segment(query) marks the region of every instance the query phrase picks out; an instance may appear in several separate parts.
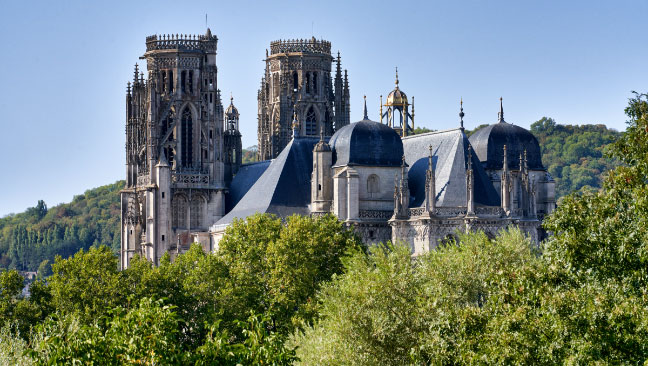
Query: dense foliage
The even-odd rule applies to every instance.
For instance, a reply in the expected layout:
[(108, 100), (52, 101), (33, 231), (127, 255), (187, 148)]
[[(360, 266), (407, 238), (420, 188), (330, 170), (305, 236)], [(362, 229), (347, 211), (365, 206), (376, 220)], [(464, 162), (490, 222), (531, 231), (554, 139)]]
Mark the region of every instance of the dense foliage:
[(556, 181), (556, 195), (560, 197), (579, 190), (583, 187), (601, 188), (605, 172), (617, 166), (617, 162), (614, 158), (604, 154), (607, 147), (619, 138), (620, 133), (601, 124), (595, 125), (564, 125), (558, 124), (551, 118), (544, 117), (531, 125), (531, 131), (539, 141), (542, 153), (542, 159), (545, 166)]
[(311, 323), (316, 315), (312, 310), (315, 295), (321, 285), (343, 270), (342, 259), (349, 253), (360, 252), (360, 243), (354, 233), (331, 215), (318, 218), (291, 216), (284, 222), (270, 215), (256, 215), (233, 223), (227, 230), (218, 252), (206, 254), (198, 244), (172, 261), (167, 253), (156, 268), (142, 258), (134, 257), (128, 270), (118, 271), (118, 258), (105, 246), (82, 250), (68, 259), (57, 257), (47, 282), (37, 281), (31, 284), (32, 294), (28, 299), (21, 296), (23, 278), (14, 270), (0, 272), (0, 341), (0, 360), (29, 364), (137, 364), (256, 365), (260, 364), (287, 365), (295, 361), (295, 352), (284, 345), (286, 337), (295, 329)]
[(35, 271), (46, 261), (42, 267), (43, 271), (48, 272), (47, 265), (53, 263), (56, 254), (66, 258), (81, 249), (87, 249), (91, 246), (105, 245), (111, 248), (116, 254), (120, 246), (119, 223), (120, 217), (119, 192), (123, 187), (124, 180), (112, 184), (89, 190), (83, 194), (74, 197), (71, 203), (61, 204), (49, 209), (41, 199), (36, 206), (28, 209), (23, 213), (10, 215), (0, 218), (0, 268), (13, 268), (25, 271)]

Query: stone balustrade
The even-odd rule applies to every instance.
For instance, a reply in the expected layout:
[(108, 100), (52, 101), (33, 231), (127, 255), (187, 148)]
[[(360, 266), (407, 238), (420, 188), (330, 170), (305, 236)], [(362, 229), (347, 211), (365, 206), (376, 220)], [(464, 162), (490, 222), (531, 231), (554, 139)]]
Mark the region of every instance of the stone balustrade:
[(186, 50), (190, 51), (193, 50), (211, 52), (215, 52), (217, 39), (215, 36), (209, 37), (202, 35), (192, 35), (180, 34), (170, 35), (154, 35), (146, 37), (146, 48), (147, 52), (157, 50)]
[(294, 52), (317, 53), (331, 54), (331, 44), (329, 41), (317, 40), (314, 37), (310, 39), (280, 40), (271, 42), (270, 50), (272, 54), (276, 54)]

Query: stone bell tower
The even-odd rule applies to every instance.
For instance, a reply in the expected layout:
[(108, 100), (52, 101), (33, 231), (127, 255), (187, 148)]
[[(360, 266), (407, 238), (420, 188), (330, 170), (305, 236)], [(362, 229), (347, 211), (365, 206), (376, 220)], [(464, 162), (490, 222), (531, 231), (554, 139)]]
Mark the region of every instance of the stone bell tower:
[(333, 83), (331, 72), (333, 58), (331, 54), (331, 42), (322, 40), (313, 39), (283, 40), (272, 42), (270, 46), (270, 53), (266, 52), (266, 67), (258, 95), (258, 156), (260, 161), (275, 158), (291, 140), (291, 121), (295, 112), (300, 123), (299, 135), (317, 137), (323, 129), (325, 136), (331, 136), (333, 132), (349, 123), (349, 85), (346, 70), (342, 76), (340, 56), (338, 52), (335, 79)]
[(126, 187), (121, 193), (121, 268), (127, 268), (133, 255), (139, 254), (156, 264), (165, 252), (176, 254), (185, 251), (190, 243), (192, 233), (207, 231), (208, 227), (224, 214), (223, 108), (217, 86), (217, 68), (216, 63), (217, 39), (208, 28), (206, 35), (154, 35), (146, 38), (146, 52), (141, 58), (147, 62), (147, 74), (140, 73), (137, 64), (132, 84), (128, 82), (126, 98)]

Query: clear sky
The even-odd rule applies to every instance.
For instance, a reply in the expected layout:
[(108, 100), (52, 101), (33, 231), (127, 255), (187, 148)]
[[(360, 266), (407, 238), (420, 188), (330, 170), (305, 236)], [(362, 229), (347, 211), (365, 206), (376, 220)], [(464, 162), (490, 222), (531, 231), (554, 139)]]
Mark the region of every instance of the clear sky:
[(370, 119), (377, 119), (380, 94), (386, 96), (394, 85), (394, 67), (398, 65), (401, 89), (416, 99), (416, 125), (443, 130), (458, 125), (459, 99), (463, 96), (466, 128), (496, 122), (500, 95), (504, 98), (505, 120), (526, 127), (545, 115), (565, 124), (602, 123), (619, 130), (626, 128), (623, 111), (632, 90), (648, 91), (648, 42), (646, 38), (648, 1), (364, 1), (107, 1), (0, 1), (0, 121), (4, 167), (0, 182), (0, 216), (24, 210), (42, 199), (50, 206), (71, 200), (74, 194), (124, 178), (124, 126), (126, 82), (131, 79), (134, 64), (145, 51), (145, 36), (158, 33), (204, 34), (206, 12), (210, 29), (219, 37), (218, 53), (219, 85), (227, 105), (230, 91), (240, 112), (244, 147), (256, 144), (257, 108), (256, 95), (264, 68), (263, 57), (272, 39), (321, 37), (332, 42), (333, 50), (341, 52), (343, 67), (349, 71), (352, 121), (362, 118), (362, 96), (367, 95)]

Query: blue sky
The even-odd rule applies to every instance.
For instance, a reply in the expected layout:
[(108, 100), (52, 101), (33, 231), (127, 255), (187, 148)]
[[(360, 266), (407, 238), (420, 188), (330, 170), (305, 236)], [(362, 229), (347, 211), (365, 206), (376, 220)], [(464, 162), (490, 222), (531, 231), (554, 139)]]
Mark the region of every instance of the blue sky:
[(0, 66), (0, 125), (3, 136), (2, 150), (5, 166), (0, 183), (0, 216), (32, 206), (41, 198), (50, 206), (66, 201), (88, 189), (124, 178), (124, 98), (126, 83), (132, 76), (133, 67), (145, 50), (145, 36), (158, 33), (205, 33), (205, 12), (211, 29), (219, 38), (218, 62), (219, 72), (218, 86), (226, 97), (232, 92), (240, 112), (244, 147), (256, 144), (256, 94), (264, 68), (262, 60), (270, 41), (282, 38), (323, 38), (332, 42), (332, 49), (341, 51), (343, 66), (349, 70), (352, 121), (362, 118), (362, 96), (367, 95), (370, 118), (377, 119), (379, 94), (386, 95), (393, 87), (395, 65), (399, 67), (400, 87), (410, 96), (416, 96), (416, 125), (440, 130), (457, 126), (460, 96), (464, 99), (466, 128), (496, 121), (500, 95), (504, 98), (505, 120), (526, 127), (545, 115), (565, 124), (602, 123), (622, 131), (625, 127), (624, 109), (632, 90), (648, 92), (648, 43), (645, 38), (648, 1), (326, 1), (116, 1), (0, 1), (0, 43), (3, 48)]

